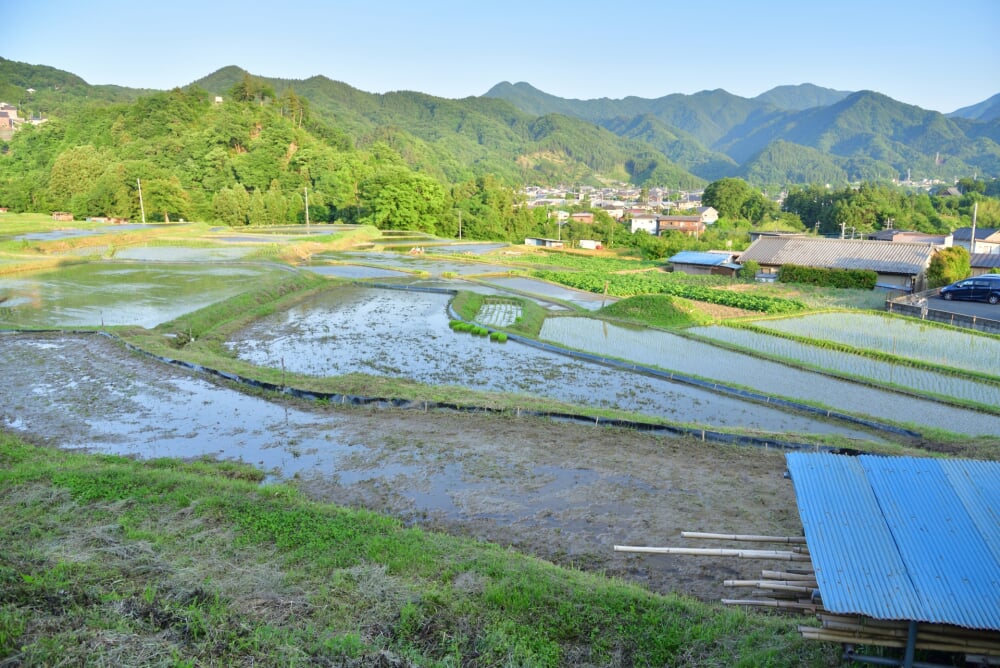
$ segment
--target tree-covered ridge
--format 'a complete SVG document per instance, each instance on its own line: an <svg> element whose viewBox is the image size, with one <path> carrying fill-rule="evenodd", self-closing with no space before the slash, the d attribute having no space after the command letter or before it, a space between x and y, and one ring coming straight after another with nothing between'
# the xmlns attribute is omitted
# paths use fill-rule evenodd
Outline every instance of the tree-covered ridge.
<svg viewBox="0 0 1000 668"><path fill-rule="evenodd" d="M721 91L705 91L691 95L670 95L654 100L627 98L620 100L565 100L538 91L526 84L498 85L488 93L532 112L556 111L600 124L623 136L634 136L635 128L644 124L646 139L697 176L710 180L728 176L742 176L762 185L784 185L806 182L848 183L869 178L904 178L909 174L917 178L953 179L957 176L1000 175L1000 120L989 114L981 121L944 115L902 103L869 90L848 94L805 86L787 88L749 100ZM671 151L661 129L652 136L649 117L670 131L683 133L701 144L704 151L724 154L734 163L728 169L718 161L691 161ZM790 172L767 161L772 153L791 166ZM827 155L833 164L816 164L815 150ZM773 152L768 148L780 141L781 148Z"/></svg>

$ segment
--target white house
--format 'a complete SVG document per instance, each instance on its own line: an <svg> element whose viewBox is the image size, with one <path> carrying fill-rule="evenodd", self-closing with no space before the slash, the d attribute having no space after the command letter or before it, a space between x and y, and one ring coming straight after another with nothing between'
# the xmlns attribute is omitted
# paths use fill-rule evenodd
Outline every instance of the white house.
<svg viewBox="0 0 1000 668"><path fill-rule="evenodd" d="M658 223L660 216L656 214L648 213L637 213L632 215L631 224L631 232L634 233L640 229L655 236L658 232Z"/></svg>

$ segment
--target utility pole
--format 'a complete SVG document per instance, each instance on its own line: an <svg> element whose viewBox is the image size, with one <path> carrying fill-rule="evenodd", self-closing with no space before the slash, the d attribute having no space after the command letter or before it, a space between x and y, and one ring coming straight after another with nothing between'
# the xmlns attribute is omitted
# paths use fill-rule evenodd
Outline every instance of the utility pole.
<svg viewBox="0 0 1000 668"><path fill-rule="evenodd" d="M307 228L308 232L310 222L309 221L309 213L308 192L308 188L304 187L305 212L305 221Z"/></svg>
<svg viewBox="0 0 1000 668"><path fill-rule="evenodd" d="M141 182L137 177L137 183L142 223L145 224L146 220L142 195L141 186Z"/></svg>
<svg viewBox="0 0 1000 668"><path fill-rule="evenodd" d="M460 208L458 211L458 239L462 241L462 212Z"/></svg>
<svg viewBox="0 0 1000 668"><path fill-rule="evenodd" d="M970 241L970 255L976 253L977 244L976 239L977 209L978 211L978 200L974 204Z"/></svg>

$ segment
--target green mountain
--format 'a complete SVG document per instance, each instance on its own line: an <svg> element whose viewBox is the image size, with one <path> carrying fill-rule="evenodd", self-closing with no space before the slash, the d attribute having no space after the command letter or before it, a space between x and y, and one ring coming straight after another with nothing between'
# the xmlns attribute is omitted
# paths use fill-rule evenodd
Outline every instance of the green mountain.
<svg viewBox="0 0 1000 668"><path fill-rule="evenodd" d="M325 123L347 133L358 147L370 146L374 141L384 141L400 151L410 165L453 182L490 174L510 183L538 182L542 183L575 182L597 184L601 178L635 181L638 171L664 185L692 187L704 182L686 171L641 138L619 135L577 117L551 112L540 114L526 113L507 101L487 97L452 100L414 92L370 94L320 76L301 81L261 78L279 97L290 91L308 100L310 112ZM191 84L218 95L227 94L248 73L229 66ZM662 164L660 170L649 166L652 159Z"/></svg>
<svg viewBox="0 0 1000 668"><path fill-rule="evenodd" d="M0 100L20 107L20 117L28 117L60 113L69 106L74 106L80 103L108 103L133 101L154 91L134 89L110 85L93 86L74 74L43 65L30 65L0 57Z"/></svg>
<svg viewBox="0 0 1000 668"><path fill-rule="evenodd" d="M564 100L537 91L526 84L499 84L486 95L504 98L523 109L557 111L598 123L623 136L641 136L691 172L708 180L741 175L754 181L768 174L766 183L793 183L813 172L839 180L853 181L876 174L885 179L902 177L951 179L964 175L1000 175L1000 122L947 116L902 103L872 91L848 93L808 85L780 87L750 100L719 90L686 95L672 95L653 100L634 98L619 100ZM690 146L676 143L682 137L701 144L701 155ZM989 100L968 115L989 115ZM821 167L817 161L816 150L826 156ZM733 165L709 157L724 155ZM768 166L765 162L773 158L779 162Z"/></svg>
<svg viewBox="0 0 1000 668"><path fill-rule="evenodd" d="M946 115L951 118L962 118L981 121L992 121L1000 118L1000 93L986 100L977 104L965 107Z"/></svg>
<svg viewBox="0 0 1000 668"><path fill-rule="evenodd" d="M873 91L848 93L806 84L778 87L750 100L719 90L645 98L574 100L549 95L525 83L500 83L483 96L448 100L412 91L371 94L319 75L302 80L257 77L231 65L170 93L88 84L75 75L52 68L0 59L0 100L19 104L23 115L44 115L63 133L58 142L47 136L30 160L22 152L19 161L52 167L62 151L89 144L118 156L156 138L173 146L147 145L144 150L172 170L207 169L200 151L236 151L216 161L236 175L229 181L203 177L198 183L242 183L252 159L239 153L255 154L257 128L245 126L253 115L262 127L283 126L284 156L273 146L268 155L304 177L296 162L304 145L319 147L364 163L389 161L448 187L487 178L506 185L574 183L597 185L613 180L678 188L694 188L724 177L739 176L756 183L780 185L808 182L839 184L867 178L988 176L1000 174L1000 118L984 121L971 116L989 116L989 100L960 116L947 116L900 103ZM295 179L263 167L243 184L257 189L269 186L263 175L291 184ZM194 152L181 164L164 159L169 150ZM228 135L228 144L192 139L205 133ZM338 195L341 205L359 198L360 182L353 183L351 196ZM175 118L161 110L180 104ZM147 112L130 127L124 120ZM16 138L0 150L19 148ZM208 194L194 196L204 207ZM134 143L115 144L116 135ZM182 184L192 176L178 173Z"/></svg>
<svg viewBox="0 0 1000 668"><path fill-rule="evenodd" d="M784 110L803 110L816 107L828 106L837 103L852 93L845 91L839 91L810 84L778 86L754 98L756 100Z"/></svg>

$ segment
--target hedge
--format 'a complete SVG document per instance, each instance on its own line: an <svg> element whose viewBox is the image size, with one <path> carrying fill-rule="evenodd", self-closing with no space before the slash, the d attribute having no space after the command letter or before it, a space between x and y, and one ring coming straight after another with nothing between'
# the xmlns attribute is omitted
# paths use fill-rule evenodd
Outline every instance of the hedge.
<svg viewBox="0 0 1000 668"><path fill-rule="evenodd" d="M873 290L877 282L877 273L872 270L848 269L833 269L803 266L791 264L785 264L779 270L778 281L788 283L799 283L826 287Z"/></svg>

